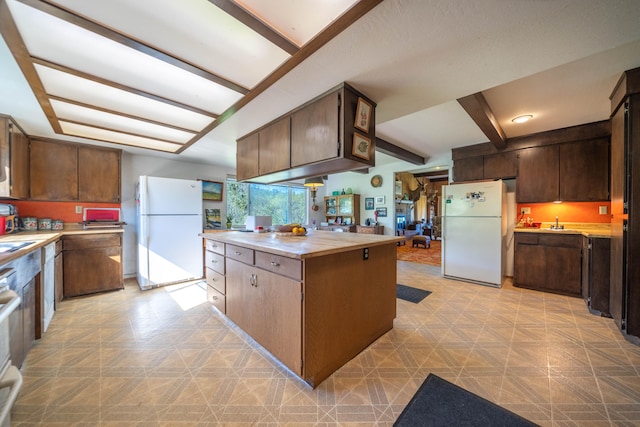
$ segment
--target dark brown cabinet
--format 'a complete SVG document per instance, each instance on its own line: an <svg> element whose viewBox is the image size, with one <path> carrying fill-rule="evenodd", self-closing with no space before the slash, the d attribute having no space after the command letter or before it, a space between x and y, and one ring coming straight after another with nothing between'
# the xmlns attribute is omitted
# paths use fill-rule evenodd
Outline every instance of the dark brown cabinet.
<svg viewBox="0 0 640 427"><path fill-rule="evenodd" d="M34 200L55 201L120 202L121 151L116 150L34 139L30 142L30 198Z"/></svg>
<svg viewBox="0 0 640 427"><path fill-rule="evenodd" d="M591 313L604 316L609 316L610 251L610 238L583 237L582 280L582 287L583 297Z"/></svg>
<svg viewBox="0 0 640 427"><path fill-rule="evenodd" d="M530 233L516 232L515 237L514 262L514 286L552 292L570 296L581 297L582 263L582 236L577 234Z"/></svg>
<svg viewBox="0 0 640 427"><path fill-rule="evenodd" d="M483 175L484 179L505 179L516 178L518 170L517 166L518 164L517 151L508 151L505 152L483 156Z"/></svg>
<svg viewBox="0 0 640 427"><path fill-rule="evenodd" d="M609 199L609 139L600 139L562 144L558 145L559 153L559 200L566 201L601 201Z"/></svg>
<svg viewBox="0 0 640 427"><path fill-rule="evenodd" d="M29 196L29 140L25 133L10 118L1 116L0 118L0 197L20 199L27 199Z"/></svg>
<svg viewBox="0 0 640 427"><path fill-rule="evenodd" d="M375 104L348 84L344 83L323 94L247 135L237 140L237 177L239 181L248 180L255 182L269 183L329 174L375 166ZM355 128L355 116L360 102L368 107L368 129ZM358 148L368 140L368 146L365 154L353 150L356 132L360 138Z"/></svg>
<svg viewBox="0 0 640 427"><path fill-rule="evenodd" d="M538 147L520 150L518 152L518 175L516 185L516 198L519 203L542 202L550 202L558 200L559 170L559 162L558 147L554 145L552 146Z"/></svg>
<svg viewBox="0 0 640 427"><path fill-rule="evenodd" d="M63 267L62 244L62 239L56 241L55 249L54 266L54 287L55 303L56 307L62 301L63 297Z"/></svg>
<svg viewBox="0 0 640 427"><path fill-rule="evenodd" d="M483 163L484 161L482 156L478 156L476 157L472 157L454 160L454 164L453 173L455 182L459 182L481 180L484 178L483 171Z"/></svg>
<svg viewBox="0 0 640 427"><path fill-rule="evenodd" d="M259 133L254 133L238 140L237 141L236 162L237 172L236 176L239 182L259 176Z"/></svg>
<svg viewBox="0 0 640 427"><path fill-rule="evenodd" d="M634 206L640 206L640 156L631 154L640 152L640 67L623 73L611 96L611 216L610 313L626 339L640 345L640 263L637 255L640 248L640 222L638 213L633 211Z"/></svg>
<svg viewBox="0 0 640 427"><path fill-rule="evenodd" d="M78 201L84 201L114 203L120 202L121 186L120 178L121 174L121 168L120 161L121 155L119 151L100 149L80 146L78 149Z"/></svg>
<svg viewBox="0 0 640 427"><path fill-rule="evenodd" d="M122 269L122 233L101 233L99 234L77 235L69 235L63 236L63 294L65 298L105 291L123 289L124 283Z"/></svg>

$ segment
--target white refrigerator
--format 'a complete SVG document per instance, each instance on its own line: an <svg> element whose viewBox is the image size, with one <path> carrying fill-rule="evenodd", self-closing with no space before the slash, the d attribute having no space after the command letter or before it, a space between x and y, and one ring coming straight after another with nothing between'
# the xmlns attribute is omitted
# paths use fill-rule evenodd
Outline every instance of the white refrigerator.
<svg viewBox="0 0 640 427"><path fill-rule="evenodd" d="M203 230L203 220L202 185L201 181L176 179L146 176L140 176L136 188L138 255L137 280L141 290L203 278L203 253L202 238L197 235Z"/></svg>
<svg viewBox="0 0 640 427"><path fill-rule="evenodd" d="M471 183L455 184L443 186L442 241L442 272L443 276L501 288L504 277L506 254L507 217L506 206L506 186L502 180Z"/></svg>

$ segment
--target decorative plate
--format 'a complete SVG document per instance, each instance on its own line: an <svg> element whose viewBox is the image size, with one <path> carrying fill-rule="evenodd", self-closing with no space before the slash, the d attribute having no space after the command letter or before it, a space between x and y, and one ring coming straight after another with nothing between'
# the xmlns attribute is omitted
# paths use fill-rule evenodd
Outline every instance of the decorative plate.
<svg viewBox="0 0 640 427"><path fill-rule="evenodd" d="M379 187L381 186L383 181L381 176L380 175L376 175L372 177L371 182L372 187Z"/></svg>

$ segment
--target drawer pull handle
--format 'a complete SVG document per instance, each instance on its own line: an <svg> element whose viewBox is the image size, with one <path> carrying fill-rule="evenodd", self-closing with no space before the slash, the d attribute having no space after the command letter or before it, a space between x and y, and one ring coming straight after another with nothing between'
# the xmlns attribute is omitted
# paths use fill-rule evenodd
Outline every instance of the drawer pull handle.
<svg viewBox="0 0 640 427"><path fill-rule="evenodd" d="M239 256L239 255L243 254L241 252L237 251L235 251L235 255Z"/></svg>
<svg viewBox="0 0 640 427"><path fill-rule="evenodd" d="M213 264L215 264L219 261L215 260L211 260L212 265Z"/></svg>
<svg viewBox="0 0 640 427"><path fill-rule="evenodd" d="M218 299L218 297L217 296L213 296L210 298L214 301L217 301Z"/></svg>
<svg viewBox="0 0 640 427"><path fill-rule="evenodd" d="M271 261L271 265L275 267L281 266L279 265L281 264L275 261Z"/></svg>
<svg viewBox="0 0 640 427"><path fill-rule="evenodd" d="M255 274L251 274L249 281L251 286L253 287L257 287L257 276Z"/></svg>

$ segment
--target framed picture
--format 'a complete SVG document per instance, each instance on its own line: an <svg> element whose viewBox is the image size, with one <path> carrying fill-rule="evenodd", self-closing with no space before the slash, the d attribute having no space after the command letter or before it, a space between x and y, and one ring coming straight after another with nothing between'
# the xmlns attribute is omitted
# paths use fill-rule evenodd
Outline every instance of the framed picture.
<svg viewBox="0 0 640 427"><path fill-rule="evenodd" d="M222 201L223 189L223 182L217 182L202 180L203 194L203 200L214 201Z"/></svg>
<svg viewBox="0 0 640 427"><path fill-rule="evenodd" d="M381 205L385 204L385 196L377 196L375 199L375 204L377 205Z"/></svg>
<svg viewBox="0 0 640 427"><path fill-rule="evenodd" d="M374 208L374 198L365 198L365 210L373 210Z"/></svg>
<svg viewBox="0 0 640 427"><path fill-rule="evenodd" d="M221 216L220 209L205 209L205 213L206 223L205 227L211 229L221 229Z"/></svg>
<svg viewBox="0 0 640 427"><path fill-rule="evenodd" d="M385 207L379 207L381 208L377 208L376 211L378 213L378 217L387 217L387 208Z"/></svg>
<svg viewBox="0 0 640 427"><path fill-rule="evenodd" d="M352 155L368 160L370 159L370 154L371 140L356 132L354 132L352 150Z"/></svg>
<svg viewBox="0 0 640 427"><path fill-rule="evenodd" d="M369 128L371 117L372 105L363 98L359 97L358 100L356 112L356 116L354 126L359 129L367 133L369 132Z"/></svg>

